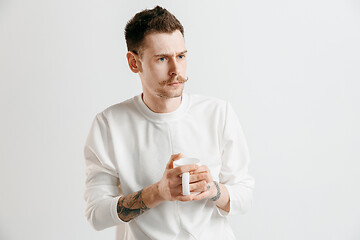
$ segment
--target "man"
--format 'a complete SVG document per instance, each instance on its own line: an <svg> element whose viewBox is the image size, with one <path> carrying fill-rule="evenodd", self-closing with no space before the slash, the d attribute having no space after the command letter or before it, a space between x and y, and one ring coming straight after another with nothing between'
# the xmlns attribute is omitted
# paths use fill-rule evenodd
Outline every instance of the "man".
<svg viewBox="0 0 360 240"><path fill-rule="evenodd" d="M230 104L218 99L183 93L184 85L186 81L186 61L187 51L185 46L183 25L165 9L158 6L153 9L139 12L126 24L125 35L128 49L127 58L130 70L140 76L143 90L142 94L110 107L97 115L93 123L84 149L87 171L85 198L87 203L86 214L89 221L96 230L117 226L117 239L178 239L235 239L227 220L228 215L244 212L250 207L254 180L247 174L249 159L247 146L238 120ZM185 156L197 158L204 164L200 166L193 164L173 168L173 162ZM181 174L190 171L189 187L192 194L183 196Z"/></svg>

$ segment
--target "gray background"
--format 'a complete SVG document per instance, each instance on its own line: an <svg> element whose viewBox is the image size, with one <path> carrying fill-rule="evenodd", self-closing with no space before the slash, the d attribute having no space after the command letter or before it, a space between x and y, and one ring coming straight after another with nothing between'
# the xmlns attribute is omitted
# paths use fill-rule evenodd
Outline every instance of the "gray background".
<svg viewBox="0 0 360 240"><path fill-rule="evenodd" d="M126 23L136 12L160 4L175 14L184 25L188 56L188 74L190 78L184 91L222 98L231 102L243 126L247 138L252 160L250 170L256 181L253 207L247 214L229 218L238 239L261 240L345 239L360 240L360 180L359 147L360 3L353 0L251 1L204 1L34 0L0 0L0 162L0 239L62 239L114 239L114 228L96 233L85 220L83 195L85 177L83 153L83 146L94 115L109 106L141 93L140 79L128 69L125 56L126 52L123 30Z"/></svg>

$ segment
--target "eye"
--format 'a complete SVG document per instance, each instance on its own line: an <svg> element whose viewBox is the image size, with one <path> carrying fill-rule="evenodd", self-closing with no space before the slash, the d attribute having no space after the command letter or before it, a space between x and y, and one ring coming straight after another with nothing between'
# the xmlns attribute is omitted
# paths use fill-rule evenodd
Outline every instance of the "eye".
<svg viewBox="0 0 360 240"><path fill-rule="evenodd" d="M185 57L184 53L183 55L179 55L178 58L181 59L185 58Z"/></svg>
<svg viewBox="0 0 360 240"><path fill-rule="evenodd" d="M161 62L165 61L165 57L162 57L157 60Z"/></svg>

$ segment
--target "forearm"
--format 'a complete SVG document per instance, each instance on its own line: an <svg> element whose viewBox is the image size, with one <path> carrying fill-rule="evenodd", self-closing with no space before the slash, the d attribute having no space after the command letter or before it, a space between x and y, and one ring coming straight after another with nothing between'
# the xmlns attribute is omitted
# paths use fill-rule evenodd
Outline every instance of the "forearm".
<svg viewBox="0 0 360 240"><path fill-rule="evenodd" d="M137 192L119 198L117 206L117 213L119 218L123 221L127 222L140 215L146 211L158 205L163 201L159 194L158 188L158 184L156 183L145 188Z"/></svg>
<svg viewBox="0 0 360 240"><path fill-rule="evenodd" d="M220 192L216 194L220 194L220 197L215 201L213 202L217 205L216 206L225 211L228 212L230 211L230 196L228 191L225 185L218 183L219 189L220 187Z"/></svg>

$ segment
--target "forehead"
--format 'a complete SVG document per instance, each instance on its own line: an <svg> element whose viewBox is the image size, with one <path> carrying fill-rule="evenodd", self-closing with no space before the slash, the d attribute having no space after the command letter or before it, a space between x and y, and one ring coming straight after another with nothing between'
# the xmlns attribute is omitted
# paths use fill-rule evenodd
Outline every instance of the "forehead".
<svg viewBox="0 0 360 240"><path fill-rule="evenodd" d="M178 30L175 31L171 33L151 33L146 36L144 40L144 47L143 51L144 55L152 56L158 54L170 54L178 52L181 52L185 50L185 43L184 38L180 31Z"/></svg>

